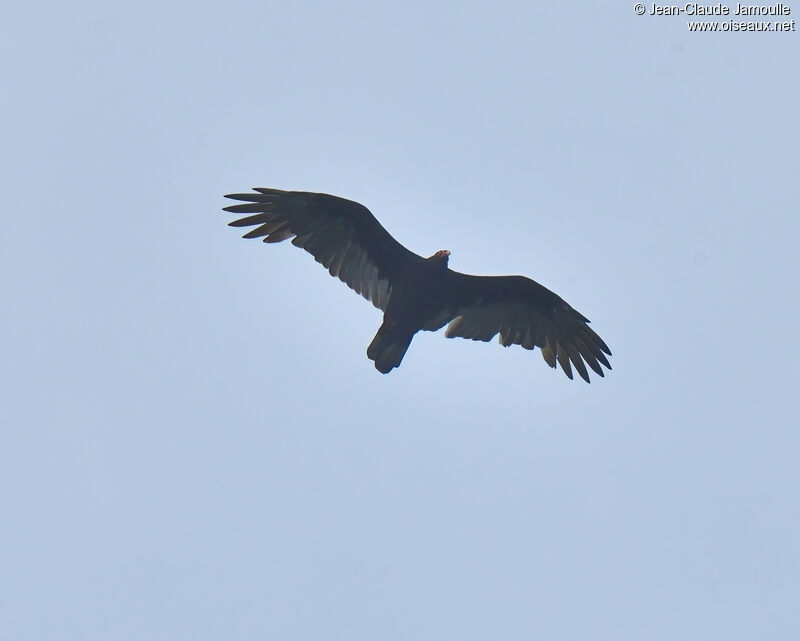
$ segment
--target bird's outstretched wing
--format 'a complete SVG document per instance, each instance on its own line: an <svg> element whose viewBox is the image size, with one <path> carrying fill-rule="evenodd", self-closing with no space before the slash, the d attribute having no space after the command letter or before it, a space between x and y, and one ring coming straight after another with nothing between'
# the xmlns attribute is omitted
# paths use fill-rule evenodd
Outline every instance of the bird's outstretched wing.
<svg viewBox="0 0 800 641"><path fill-rule="evenodd" d="M612 369L606 356L611 354L608 346L588 325L588 320L557 295L531 279L520 276L475 276L449 271L450 308L457 310L455 316L446 329L447 338L461 337L488 342L499 332L502 346L518 344L527 349L540 348L544 359L549 366L555 368L557 361L569 379L573 378L572 369L573 365L584 380L590 381L585 363L600 376L605 376L601 366Z"/></svg>
<svg viewBox="0 0 800 641"><path fill-rule="evenodd" d="M306 250L333 275L337 276L351 288L384 312L393 285L397 277L407 268L409 263L425 260L395 240L380 224L367 208L356 202L326 194L255 188L255 193L226 195L231 199L246 202L223 208L227 212L251 215L228 224L235 227L258 226L245 234L244 238L262 238L267 243L279 242L291 238L293 244Z"/></svg>

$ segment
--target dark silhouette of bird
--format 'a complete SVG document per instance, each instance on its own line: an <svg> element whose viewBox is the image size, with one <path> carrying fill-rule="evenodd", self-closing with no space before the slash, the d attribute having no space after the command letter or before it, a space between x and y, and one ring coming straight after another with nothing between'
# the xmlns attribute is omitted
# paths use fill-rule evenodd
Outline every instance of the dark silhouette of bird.
<svg viewBox="0 0 800 641"><path fill-rule="evenodd" d="M223 208L227 212L249 215L228 224L235 227L254 227L243 238L262 238L265 243L280 242L290 238L295 246L303 248L334 275L384 312L383 322L366 352L380 372L387 373L399 366L415 334L420 330L435 331L449 323L445 335L449 338L460 337L487 342L499 333L500 343L505 346L516 344L530 350L539 347L546 363L553 369L558 362L568 378L573 379L573 367L586 382L590 381L586 365L600 376L604 376L603 367L611 369L607 356L612 354L604 341L588 326L589 321L556 294L534 281L522 276L475 276L448 269L449 250L441 250L426 259L408 250L388 233L366 207L356 202L326 194L261 188L255 188L254 193L226 195L231 199L245 202Z"/></svg>

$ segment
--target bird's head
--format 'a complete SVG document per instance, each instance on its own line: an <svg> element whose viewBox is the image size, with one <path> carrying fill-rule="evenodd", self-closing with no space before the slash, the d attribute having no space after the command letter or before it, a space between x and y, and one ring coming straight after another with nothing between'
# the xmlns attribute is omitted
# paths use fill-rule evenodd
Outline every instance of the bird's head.
<svg viewBox="0 0 800 641"><path fill-rule="evenodd" d="M440 263L443 267L447 267L448 262L451 252L448 250L440 250L428 258L428 260L433 262Z"/></svg>

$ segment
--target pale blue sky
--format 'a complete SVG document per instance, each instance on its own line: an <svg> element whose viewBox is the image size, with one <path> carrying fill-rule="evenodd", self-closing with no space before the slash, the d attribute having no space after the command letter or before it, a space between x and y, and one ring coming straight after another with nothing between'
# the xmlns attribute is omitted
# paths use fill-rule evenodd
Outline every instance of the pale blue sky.
<svg viewBox="0 0 800 641"><path fill-rule="evenodd" d="M800 437L796 423L798 341L798 33L688 33L685 17L636 16L632 3L465 3L458 5L346 3L125 3L12 3L3 10L0 180L6 225L0 244L4 296L0 465L0 640L275 640L700 640L800 639ZM383 377L364 355L381 314L291 245L265 246L228 228L222 195L254 186L323 191L362 201L409 248L424 255L448 247L454 270L528 275L554 290L589 318L613 351L613 373L588 385L548 369L537 352L419 334L399 370Z"/></svg>

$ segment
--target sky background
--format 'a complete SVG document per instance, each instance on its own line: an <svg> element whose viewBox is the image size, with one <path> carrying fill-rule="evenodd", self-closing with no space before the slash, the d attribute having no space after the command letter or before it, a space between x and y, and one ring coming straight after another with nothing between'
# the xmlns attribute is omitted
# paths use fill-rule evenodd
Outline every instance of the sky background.
<svg viewBox="0 0 800 641"><path fill-rule="evenodd" d="M337 2L126 3L11 3L3 10L0 181L5 228L0 236L0 276L5 305L0 320L0 640L264 640L788 640L800 638L800 433L797 426L798 341L798 33L688 33L687 17L636 16L631 3L363 3ZM477 274L524 273L555 291L588 317L611 348L613 371L589 385L547 368L539 353L420 333L398 371L380 376L364 353L381 321L380 313L291 245L265 246L228 227L222 195L255 186L328 192L364 202L398 240L422 255L450 248L452 269Z"/></svg>

